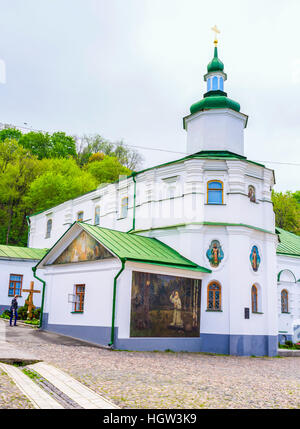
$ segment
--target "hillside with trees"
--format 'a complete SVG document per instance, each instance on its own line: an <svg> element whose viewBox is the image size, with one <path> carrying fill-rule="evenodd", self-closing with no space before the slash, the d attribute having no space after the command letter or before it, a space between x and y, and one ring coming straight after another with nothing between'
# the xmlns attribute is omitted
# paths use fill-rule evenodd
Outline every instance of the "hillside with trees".
<svg viewBox="0 0 300 429"><path fill-rule="evenodd" d="M104 139L99 135L84 137L78 145L75 138L62 132L57 132L52 134L32 131L23 135L18 129L9 128L0 130L0 244L26 246L28 233L27 216L35 212L44 210L93 190L101 184L114 182L122 175L128 175L139 167L142 161L141 156L135 151L127 148L123 142L111 142Z"/></svg>

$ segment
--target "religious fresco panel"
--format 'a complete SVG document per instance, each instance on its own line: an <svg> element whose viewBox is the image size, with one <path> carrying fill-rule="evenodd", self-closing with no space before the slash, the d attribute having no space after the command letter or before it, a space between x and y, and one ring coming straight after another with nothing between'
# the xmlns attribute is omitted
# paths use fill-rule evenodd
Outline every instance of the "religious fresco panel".
<svg viewBox="0 0 300 429"><path fill-rule="evenodd" d="M166 275L138 272L133 272L132 277L131 314L130 337L200 337L200 298L201 280Z"/></svg>
<svg viewBox="0 0 300 429"><path fill-rule="evenodd" d="M82 231L66 249L62 253L54 262L53 264L61 264L81 262L88 261L92 261L104 259L114 257L111 253L86 232Z"/></svg>
<svg viewBox="0 0 300 429"><path fill-rule="evenodd" d="M260 263L261 260L259 252L257 246L253 246L251 250L250 256L250 260L252 268L255 272L258 271L258 270Z"/></svg>
<svg viewBox="0 0 300 429"><path fill-rule="evenodd" d="M248 190L248 198L249 198L251 202L256 202L256 200L255 189L253 185L249 185Z"/></svg>
<svg viewBox="0 0 300 429"><path fill-rule="evenodd" d="M218 240L213 240L210 245L206 253L206 255L209 261L211 266L215 268L219 266L220 263L224 257L224 253L220 244Z"/></svg>

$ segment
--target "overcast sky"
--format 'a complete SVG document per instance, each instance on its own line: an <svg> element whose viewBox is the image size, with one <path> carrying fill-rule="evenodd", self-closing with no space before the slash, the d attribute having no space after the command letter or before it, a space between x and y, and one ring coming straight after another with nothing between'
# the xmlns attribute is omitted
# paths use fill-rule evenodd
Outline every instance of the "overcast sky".
<svg viewBox="0 0 300 429"><path fill-rule="evenodd" d="M129 145L155 148L160 150L141 150L146 167L182 157L186 149L186 133L182 127L182 118L188 114L191 104L201 99L206 90L203 76L213 53L213 33L210 28L216 24L221 31L219 38L219 56L223 62L228 76L225 89L229 97L239 102L243 113L250 115L245 133L245 154L249 159L261 161L275 170L276 191L300 190L300 73L299 28L300 0L229 0L225 1L183 0L0 0L1 11L0 42L0 122L21 125L25 122L34 129L53 131L61 130L74 135L98 133L110 140L123 139ZM266 161L293 163L297 165L268 164ZM179 153L163 152L162 149Z"/></svg>

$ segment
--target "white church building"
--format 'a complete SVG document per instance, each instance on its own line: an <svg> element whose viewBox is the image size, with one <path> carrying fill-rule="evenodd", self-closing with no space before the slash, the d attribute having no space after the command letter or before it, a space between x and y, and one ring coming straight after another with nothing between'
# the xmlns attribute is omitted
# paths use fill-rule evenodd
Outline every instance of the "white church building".
<svg viewBox="0 0 300 429"><path fill-rule="evenodd" d="M137 172L52 208L30 216L30 232L28 244L30 248L50 249L33 268L43 289L42 310L42 325L44 329L120 349L135 350L164 350L206 352L241 355L276 356L279 341L291 340L300 341L300 237L276 228L271 195L275 181L273 170L246 158L244 151L244 133L248 118L240 109L240 104L230 99L224 91L224 83L227 78L223 64L218 57L217 44L215 40L214 56L204 77L208 88L202 99L191 106L190 113L182 120L187 136L187 155L182 158Z"/></svg>

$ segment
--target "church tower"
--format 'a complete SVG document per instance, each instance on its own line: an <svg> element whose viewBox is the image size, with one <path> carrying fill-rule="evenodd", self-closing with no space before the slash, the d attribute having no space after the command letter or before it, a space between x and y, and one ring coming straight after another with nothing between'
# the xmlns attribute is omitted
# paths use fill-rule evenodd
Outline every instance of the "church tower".
<svg viewBox="0 0 300 429"><path fill-rule="evenodd" d="M244 156L244 129L247 124L248 116L240 112L240 104L237 102L227 97L227 93L224 90L224 83L227 79L227 75L224 71L224 65L218 56L218 40L215 36L214 45L214 55L207 67L207 72L204 76L204 80L207 84L207 91L201 100L193 104L190 108L190 115L183 118L184 127L187 132L187 154L190 155L202 151L227 151Z"/></svg>

